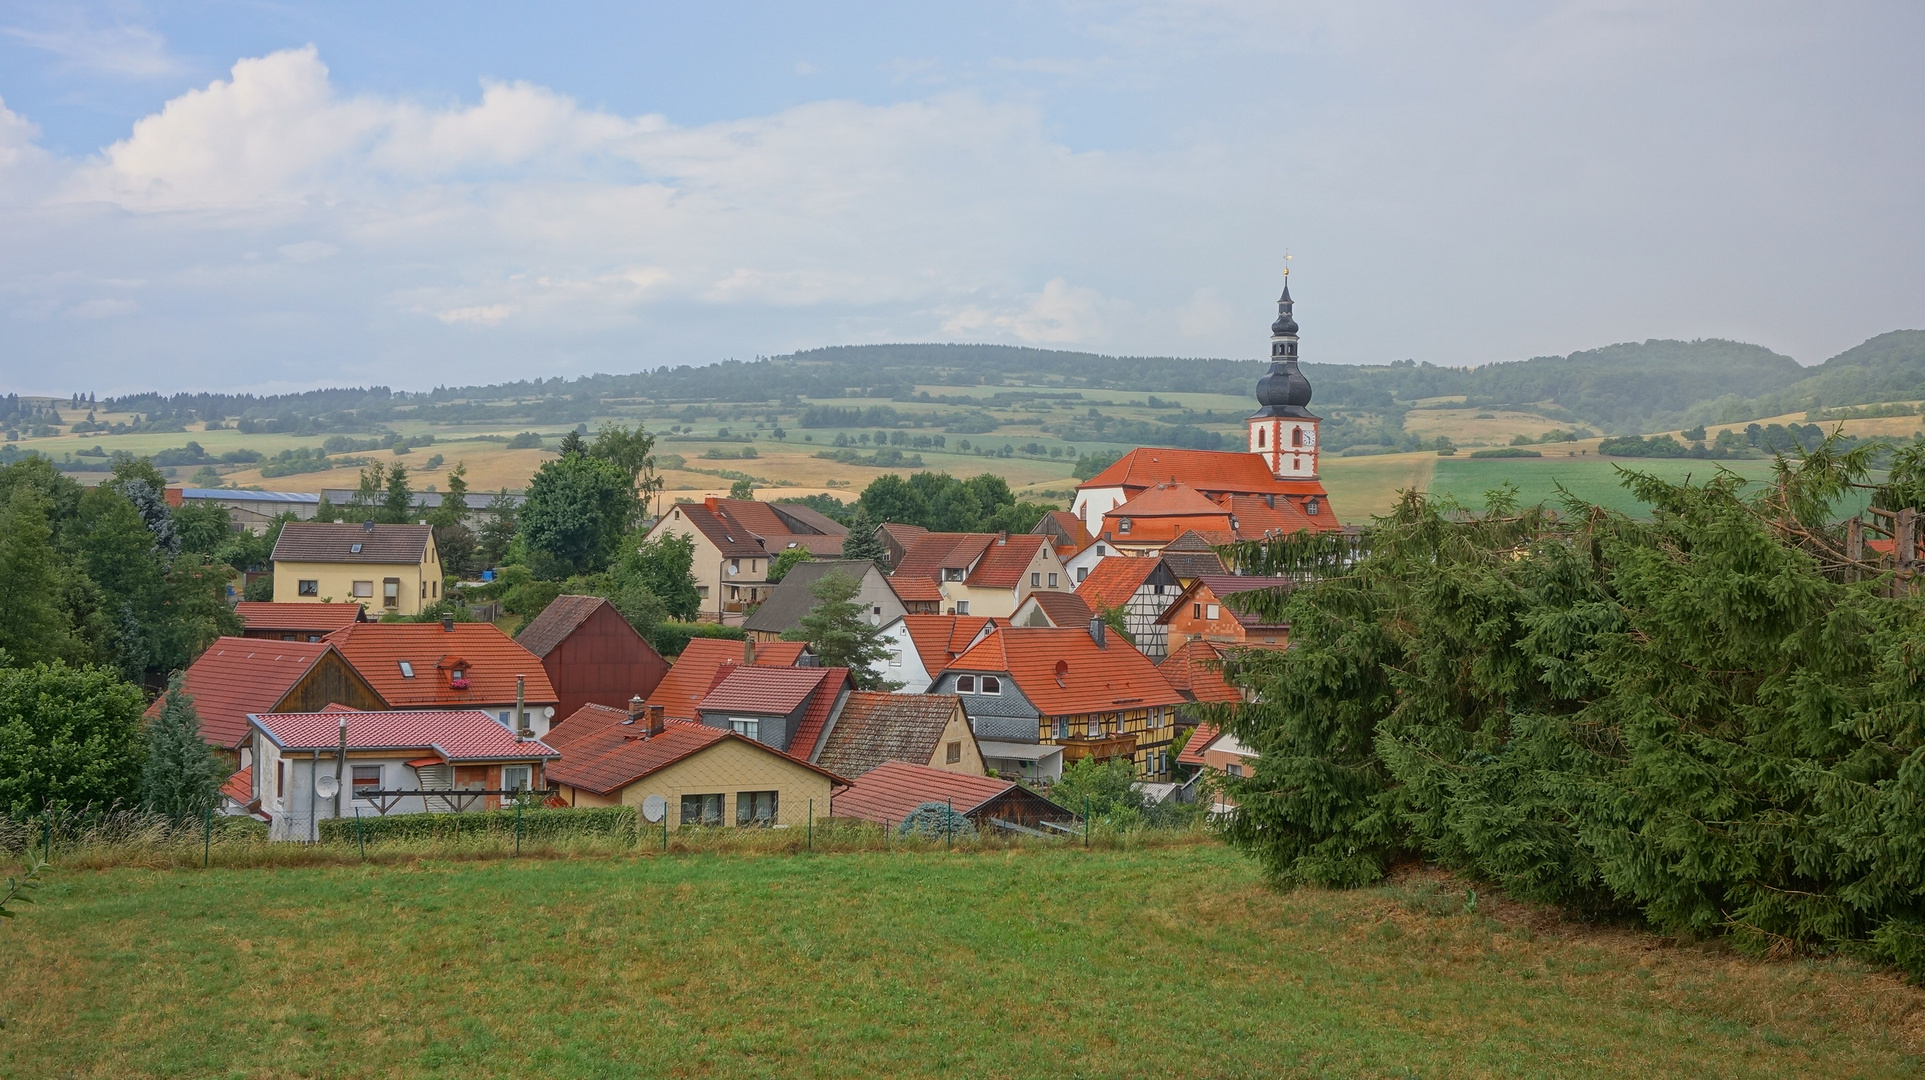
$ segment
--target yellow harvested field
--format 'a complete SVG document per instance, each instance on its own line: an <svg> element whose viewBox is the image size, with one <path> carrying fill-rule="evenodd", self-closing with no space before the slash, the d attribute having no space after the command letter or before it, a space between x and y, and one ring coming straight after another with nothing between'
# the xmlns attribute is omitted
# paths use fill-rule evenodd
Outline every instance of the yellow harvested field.
<svg viewBox="0 0 1925 1080"><path fill-rule="evenodd" d="M1370 516L1386 514L1395 506L1402 490L1428 490L1438 458L1435 452L1423 452L1360 457L1329 457L1322 460L1321 475L1333 507L1346 524L1365 524Z"/></svg>
<svg viewBox="0 0 1925 1080"><path fill-rule="evenodd" d="M1519 434L1535 437L1552 430L1569 429L1577 425L1560 423L1535 414L1497 409L1414 409L1405 414L1404 429L1427 438L1446 435L1459 445L1503 445Z"/></svg>

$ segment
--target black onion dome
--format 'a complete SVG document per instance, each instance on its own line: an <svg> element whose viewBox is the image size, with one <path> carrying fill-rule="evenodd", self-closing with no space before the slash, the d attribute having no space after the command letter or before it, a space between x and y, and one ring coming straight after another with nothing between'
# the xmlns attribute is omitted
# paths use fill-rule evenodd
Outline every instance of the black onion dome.
<svg viewBox="0 0 1925 1080"><path fill-rule="evenodd" d="M1297 357L1293 348L1285 355L1273 355L1271 369L1258 380L1256 397L1260 407L1256 416L1279 416L1316 419L1308 410L1312 395L1310 383L1299 369ZM1293 303L1286 278L1285 288L1279 300L1279 316L1271 328L1273 335L1295 335L1299 329L1292 313ZM1277 353L1284 353L1280 345Z"/></svg>
<svg viewBox="0 0 1925 1080"><path fill-rule="evenodd" d="M1278 300L1279 312L1277 320L1273 323L1271 329L1273 334L1296 334L1299 328L1292 314L1293 302L1288 289L1287 277L1283 292Z"/></svg>

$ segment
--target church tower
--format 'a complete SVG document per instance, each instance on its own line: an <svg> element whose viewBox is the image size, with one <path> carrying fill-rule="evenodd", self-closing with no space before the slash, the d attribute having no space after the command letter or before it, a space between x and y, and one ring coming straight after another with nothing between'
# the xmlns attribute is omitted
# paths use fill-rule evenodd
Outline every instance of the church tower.
<svg viewBox="0 0 1925 1080"><path fill-rule="evenodd" d="M1311 395L1310 383L1298 368L1298 325L1294 319L1286 269L1284 289L1278 302L1278 316L1271 328L1271 370L1257 382L1258 411L1248 418L1248 450L1262 457L1273 476L1281 480L1314 480L1318 477L1319 418L1308 411Z"/></svg>

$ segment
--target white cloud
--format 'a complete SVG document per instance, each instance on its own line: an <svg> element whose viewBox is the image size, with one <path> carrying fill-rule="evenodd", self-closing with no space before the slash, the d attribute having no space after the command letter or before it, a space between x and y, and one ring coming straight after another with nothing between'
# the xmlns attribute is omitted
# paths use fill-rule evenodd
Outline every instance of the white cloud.
<svg viewBox="0 0 1925 1080"><path fill-rule="evenodd" d="M119 298L99 298L80 302L62 312L65 317L73 319L99 319L130 315L140 310L140 305L135 301Z"/></svg>
<svg viewBox="0 0 1925 1080"><path fill-rule="evenodd" d="M297 263L306 263L319 261L340 253L340 247L321 241L304 241L279 246L277 250L286 260Z"/></svg>
<svg viewBox="0 0 1925 1080"><path fill-rule="evenodd" d="M492 304L452 309L438 312L437 317L443 322L451 325L468 324L491 326L499 323L515 311L513 305L501 304Z"/></svg>
<svg viewBox="0 0 1925 1080"><path fill-rule="evenodd" d="M1039 293L1026 297L1021 305L1000 312L976 306L966 307L942 323L945 332L971 338L1012 338L1025 344L1044 345L1076 344L1104 338L1105 323L1128 317L1127 306L1107 299L1093 289L1073 286L1060 277L1048 281Z"/></svg>
<svg viewBox="0 0 1925 1080"><path fill-rule="evenodd" d="M78 15L61 20L60 25L37 29L17 26L0 28L0 32L21 42L59 57L70 67L92 73L137 78L150 78L174 75L181 69L180 63L170 54L163 36L149 28L123 24L96 28Z"/></svg>

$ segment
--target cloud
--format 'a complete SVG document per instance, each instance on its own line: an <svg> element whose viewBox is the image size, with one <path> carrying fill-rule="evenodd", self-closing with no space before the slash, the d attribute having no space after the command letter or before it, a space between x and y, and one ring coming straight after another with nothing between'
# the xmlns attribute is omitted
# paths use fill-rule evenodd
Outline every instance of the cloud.
<svg viewBox="0 0 1925 1080"><path fill-rule="evenodd" d="M56 55L70 68L94 74L138 78L159 78L177 74L183 67L170 53L163 36L149 28L124 24L102 27L92 26L80 16L71 16L55 27L36 29L21 27L0 27L0 32L29 46Z"/></svg>
<svg viewBox="0 0 1925 1080"><path fill-rule="evenodd" d="M277 249L282 256L290 262L306 263L319 261L340 253L340 247L321 241L304 241L296 243L282 245Z"/></svg>
<svg viewBox="0 0 1925 1080"><path fill-rule="evenodd" d="M99 298L81 302L69 308L63 313L64 317L72 319L99 319L130 315L140 310L140 305L135 301L118 298Z"/></svg>
<svg viewBox="0 0 1925 1080"><path fill-rule="evenodd" d="M1026 297L1020 306L1000 313L977 306L967 307L943 322L943 331L960 336L979 338L1012 338L1026 344L1075 344L1103 337L1106 321L1127 317L1127 309L1092 289L1073 286L1060 277L1047 282L1039 293Z"/></svg>
<svg viewBox="0 0 1925 1080"><path fill-rule="evenodd" d="M491 326L498 324L515 311L514 306L505 304L492 304L452 309L436 313L437 317L444 323L451 325L464 324Z"/></svg>

